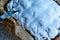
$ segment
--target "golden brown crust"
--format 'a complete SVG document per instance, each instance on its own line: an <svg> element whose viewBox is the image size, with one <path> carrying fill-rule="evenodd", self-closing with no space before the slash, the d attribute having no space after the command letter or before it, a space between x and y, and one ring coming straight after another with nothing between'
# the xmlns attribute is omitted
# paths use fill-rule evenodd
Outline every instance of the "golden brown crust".
<svg viewBox="0 0 60 40"><path fill-rule="evenodd" d="M10 29L8 30L14 33L15 33L15 31L14 24L11 20L7 19L1 22L0 23L6 26L7 29Z"/></svg>
<svg viewBox="0 0 60 40"><path fill-rule="evenodd" d="M60 40L60 36L58 36L54 39L56 40Z"/></svg>
<svg viewBox="0 0 60 40"><path fill-rule="evenodd" d="M7 7L6 6L8 2L9 4L10 0L0 0L0 10L3 10L3 12L7 11Z"/></svg>

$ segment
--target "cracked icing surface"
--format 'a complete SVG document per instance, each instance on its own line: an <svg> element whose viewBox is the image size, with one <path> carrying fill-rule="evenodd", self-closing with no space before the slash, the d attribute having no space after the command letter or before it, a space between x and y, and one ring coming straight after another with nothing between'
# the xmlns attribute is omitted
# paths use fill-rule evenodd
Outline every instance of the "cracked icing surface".
<svg viewBox="0 0 60 40"><path fill-rule="evenodd" d="M14 10L19 10L19 11L12 15L14 17L19 20L22 25L22 27L30 31L32 35L33 35L39 40L47 40L45 39L52 40L50 39L55 38L56 35L58 35L58 31L60 19L59 17L60 15L60 6L59 6L52 0L11 0L11 1L7 6L9 12L11 9Z"/></svg>

